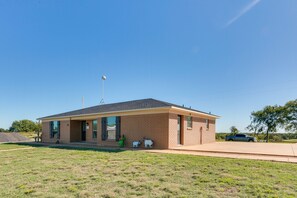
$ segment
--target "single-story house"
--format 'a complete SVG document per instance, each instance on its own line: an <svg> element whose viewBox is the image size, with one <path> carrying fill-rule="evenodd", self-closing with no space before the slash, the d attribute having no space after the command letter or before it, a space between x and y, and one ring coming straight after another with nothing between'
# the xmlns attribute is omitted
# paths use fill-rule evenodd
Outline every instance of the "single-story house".
<svg viewBox="0 0 297 198"><path fill-rule="evenodd" d="M118 142L123 134L126 138L126 147L132 147L132 142L146 138L152 139L154 143L153 147L162 149L171 148L181 145L194 145L215 142L215 124L218 116L193 109L153 99L138 100L109 104L104 104L96 106L68 112L40 118L38 119L42 121L42 142L49 143L55 143L58 139L60 143L85 142L95 144L99 146L117 146Z"/></svg>

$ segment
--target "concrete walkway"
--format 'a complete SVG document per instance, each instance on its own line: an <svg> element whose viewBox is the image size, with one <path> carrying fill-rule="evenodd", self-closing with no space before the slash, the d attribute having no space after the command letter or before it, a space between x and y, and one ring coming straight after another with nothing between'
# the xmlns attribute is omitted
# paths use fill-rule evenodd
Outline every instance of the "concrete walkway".
<svg viewBox="0 0 297 198"><path fill-rule="evenodd" d="M187 146L183 146L172 148L172 150L183 151L192 151L211 152L232 154L242 154L261 155L276 156L297 157L297 144L281 143L262 143L240 142L217 142L215 143L205 144L201 145Z"/></svg>
<svg viewBox="0 0 297 198"><path fill-rule="evenodd" d="M202 145L186 146L181 146L166 150L148 150L148 152L161 153L183 154L198 155L204 156L223 157L234 158L263 160L274 161L288 162L297 163L297 144L268 143L256 143L234 142L218 142L214 143L206 144Z"/></svg>

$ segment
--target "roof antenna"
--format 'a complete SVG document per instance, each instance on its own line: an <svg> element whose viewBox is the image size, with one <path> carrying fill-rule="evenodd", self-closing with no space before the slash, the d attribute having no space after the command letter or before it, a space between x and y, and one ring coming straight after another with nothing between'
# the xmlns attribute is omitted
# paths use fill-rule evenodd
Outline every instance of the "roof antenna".
<svg viewBox="0 0 297 198"><path fill-rule="evenodd" d="M102 81L102 98L100 102L100 104L104 104L104 81L108 78L104 75L101 77Z"/></svg>

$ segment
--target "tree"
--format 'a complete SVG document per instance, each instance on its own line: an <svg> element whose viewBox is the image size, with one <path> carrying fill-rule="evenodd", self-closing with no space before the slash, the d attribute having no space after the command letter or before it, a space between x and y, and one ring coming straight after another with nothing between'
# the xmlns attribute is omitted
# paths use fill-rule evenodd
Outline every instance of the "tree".
<svg viewBox="0 0 297 198"><path fill-rule="evenodd" d="M1 128L0 127L0 132L6 132L8 130Z"/></svg>
<svg viewBox="0 0 297 198"><path fill-rule="evenodd" d="M287 102L284 106L284 111L283 118L284 116L285 129L289 131L292 131L297 132L297 99Z"/></svg>
<svg viewBox="0 0 297 198"><path fill-rule="evenodd" d="M269 133L272 132L276 132L277 128L284 126L284 116L283 118L284 112L284 107L275 105L276 106L267 106L262 110L254 112L251 113L251 124L247 127L250 131L261 132L266 132L266 140L268 143L269 139Z"/></svg>
<svg viewBox="0 0 297 198"><path fill-rule="evenodd" d="M41 127L37 124L39 123L36 123L30 120L22 120L18 121L15 121L13 122L11 127L10 127L9 131L14 132L30 132L38 130Z"/></svg>
<svg viewBox="0 0 297 198"><path fill-rule="evenodd" d="M231 134L235 135L236 134L240 131L234 126L231 126L230 128Z"/></svg>
<svg viewBox="0 0 297 198"><path fill-rule="evenodd" d="M36 126L35 131L37 132L41 132L42 130L42 124L40 122L36 122L35 124Z"/></svg>

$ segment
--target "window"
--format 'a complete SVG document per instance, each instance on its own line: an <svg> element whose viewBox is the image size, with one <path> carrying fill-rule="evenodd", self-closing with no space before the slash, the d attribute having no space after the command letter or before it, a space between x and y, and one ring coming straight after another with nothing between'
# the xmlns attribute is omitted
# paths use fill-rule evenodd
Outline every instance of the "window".
<svg viewBox="0 0 297 198"><path fill-rule="evenodd" d="M102 141L108 140L112 140L119 141L119 140L121 136L121 130L120 132L121 126L120 128L121 122L121 117L104 117L102 118L101 119L101 123L102 131L101 135Z"/></svg>
<svg viewBox="0 0 297 198"><path fill-rule="evenodd" d="M97 128L98 124L97 126L97 120L93 120L92 123L92 127L93 131L92 134L92 138L95 139L97 138Z"/></svg>
<svg viewBox="0 0 297 198"><path fill-rule="evenodd" d="M52 138L56 137L58 140L60 137L60 121L54 121L50 122L50 138Z"/></svg>
<svg viewBox="0 0 297 198"><path fill-rule="evenodd" d="M106 128L107 134L107 139L110 140L115 140L116 138L116 129L117 131L116 124L116 117L114 116L112 117L108 117L107 120L107 130Z"/></svg>
<svg viewBox="0 0 297 198"><path fill-rule="evenodd" d="M209 119L206 119L206 128L208 131L209 127Z"/></svg>
<svg viewBox="0 0 297 198"><path fill-rule="evenodd" d="M187 119L187 126L188 128L192 128L192 117L188 116Z"/></svg>

